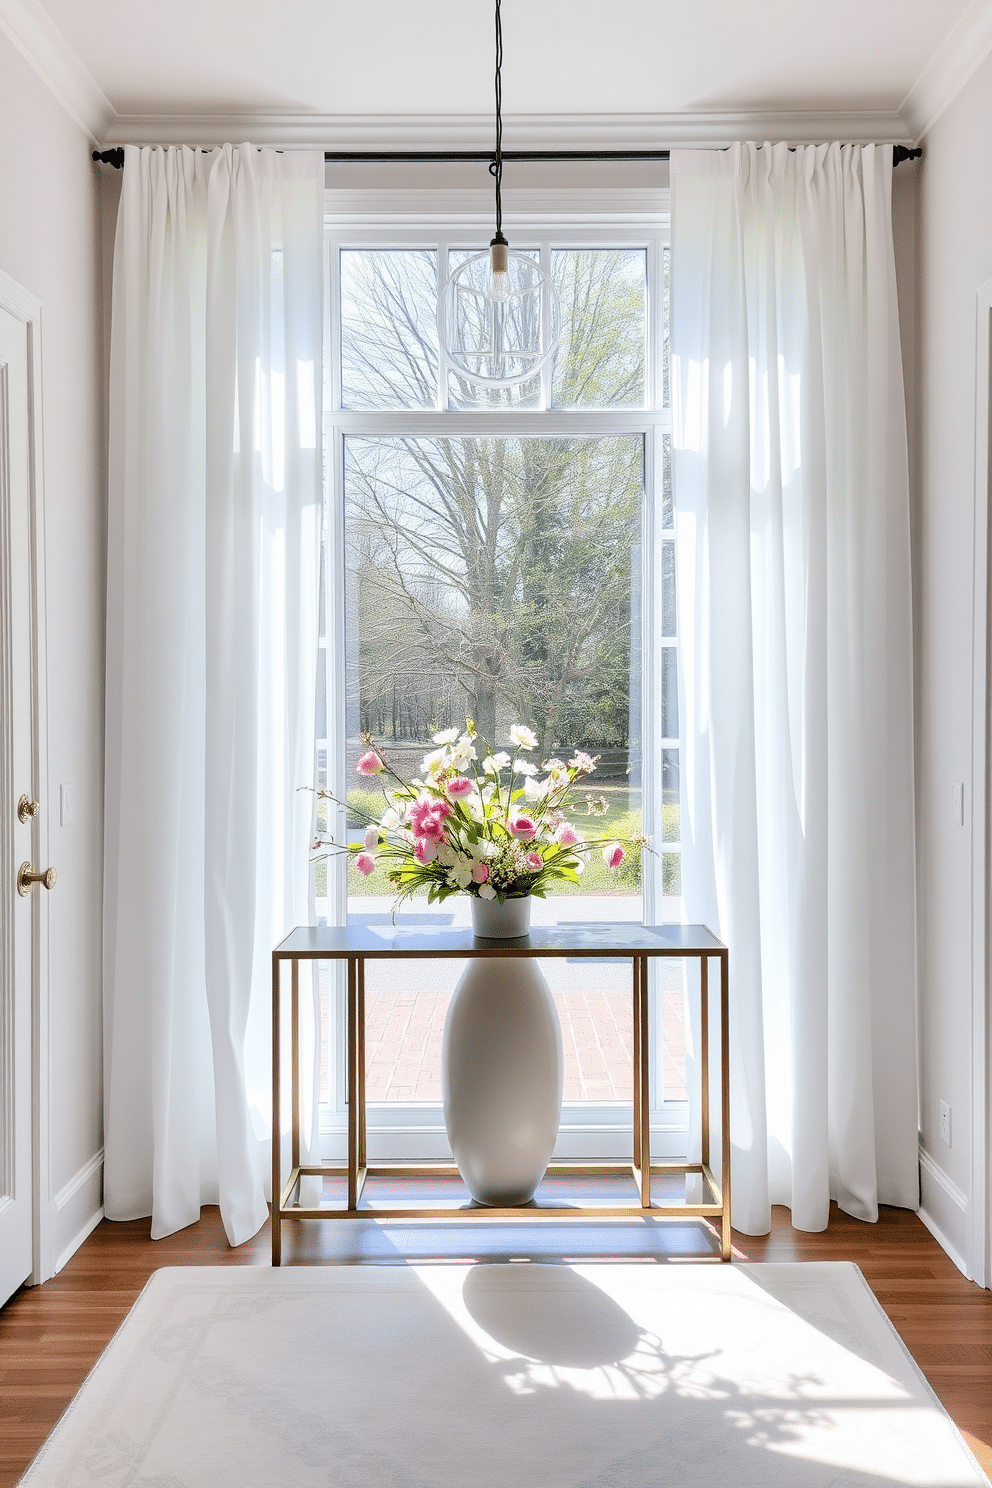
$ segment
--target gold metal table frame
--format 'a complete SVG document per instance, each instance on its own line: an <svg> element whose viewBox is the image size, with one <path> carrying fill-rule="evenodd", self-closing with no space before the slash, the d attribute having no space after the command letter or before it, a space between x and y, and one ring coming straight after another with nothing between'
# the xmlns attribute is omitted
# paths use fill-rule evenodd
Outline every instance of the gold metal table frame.
<svg viewBox="0 0 992 1488"><path fill-rule="evenodd" d="M644 926L620 922L533 926L529 936L513 940L476 939L468 929L409 930L360 927L297 927L272 952L272 1063L273 1109L271 1241L273 1266L281 1263L281 1225L286 1219L401 1219L652 1218L702 1218L719 1223L722 1260L730 1260L729 993L729 950L703 925ZM365 969L368 960L503 958L515 956L624 959L632 961L633 1033L633 1161L551 1163L548 1176L633 1174L640 1203L560 1206L531 1203L521 1207L379 1205L360 1208L366 1178L381 1176L437 1177L458 1175L454 1164L368 1163L366 1126ZM700 1015L701 1161L697 1163L651 1163L650 1145L648 960L656 958L698 959L700 966ZM347 962L348 1155L346 1168L340 1164L300 1164L299 962L341 960ZM712 957L720 962L721 1176L719 1183L711 1168L708 966ZM288 1177L282 1176L281 1103L281 1052L282 966L288 960L291 968L291 1162ZM663 1205L652 1202L651 1181L653 1175L699 1175L709 1202ZM340 1175L347 1171L347 1205L306 1207L292 1200L303 1177Z"/></svg>

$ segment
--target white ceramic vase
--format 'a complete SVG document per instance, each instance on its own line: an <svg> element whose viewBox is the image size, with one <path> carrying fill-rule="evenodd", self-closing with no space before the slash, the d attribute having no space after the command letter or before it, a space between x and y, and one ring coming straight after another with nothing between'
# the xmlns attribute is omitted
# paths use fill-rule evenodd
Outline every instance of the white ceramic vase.
<svg viewBox="0 0 992 1488"><path fill-rule="evenodd" d="M444 1028L442 1076L445 1123L454 1158L465 1184L476 1201L491 1206L517 1205L530 1201L547 1168L557 1137L562 1099L563 1065L560 1023L548 983L534 958L521 956L470 959L453 993ZM530 900L488 901L472 898L475 935L495 939L521 937L528 931Z"/></svg>

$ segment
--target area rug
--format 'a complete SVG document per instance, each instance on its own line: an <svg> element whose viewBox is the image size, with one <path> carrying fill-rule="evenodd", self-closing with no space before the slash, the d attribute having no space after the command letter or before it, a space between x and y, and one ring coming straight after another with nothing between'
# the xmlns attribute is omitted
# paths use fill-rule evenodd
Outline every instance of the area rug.
<svg viewBox="0 0 992 1488"><path fill-rule="evenodd" d="M645 1488L727 1484L735 1488L876 1488L890 1484L961 1488L988 1483L855 1267L845 1263L773 1265L530 1264L351 1268L173 1268L157 1272L22 1482L30 1488L100 1485L116 1488L563 1488Z"/></svg>

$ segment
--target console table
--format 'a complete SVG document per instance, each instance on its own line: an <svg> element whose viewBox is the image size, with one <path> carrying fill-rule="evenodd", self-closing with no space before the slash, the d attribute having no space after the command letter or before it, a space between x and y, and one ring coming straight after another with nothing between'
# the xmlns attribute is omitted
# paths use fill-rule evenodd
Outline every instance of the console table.
<svg viewBox="0 0 992 1488"><path fill-rule="evenodd" d="M392 927L302 927L294 929L272 952L272 1056L273 1110L271 1238L273 1266L281 1263L281 1222L292 1219L383 1218L622 1218L705 1218L719 1222L722 1260L730 1260L729 971L727 948L703 925L644 926L620 922L533 926L528 936L510 941L475 938L470 929L405 930ZM458 1176L455 1165L368 1164L366 1141L365 970L368 960L451 959L517 956L624 959L632 962L633 1036L633 1149L631 1162L551 1163L548 1175L600 1175L632 1173L640 1203L560 1207L533 1203L518 1207L412 1207L408 1204L360 1208L366 1179L378 1176ZM650 1145L648 998L647 961L656 958L696 958L700 965L701 1162L652 1164ZM347 963L348 1160L346 1165L300 1165L299 963L339 959ZM715 958L720 962L721 1177L718 1183L711 1167L708 962ZM281 1106L281 1067L280 1018L285 962L291 967L291 1163L284 1178L278 1129ZM652 1174L699 1175L708 1201L665 1206L651 1201ZM347 1172L347 1204L306 1207L297 1200L301 1178Z"/></svg>

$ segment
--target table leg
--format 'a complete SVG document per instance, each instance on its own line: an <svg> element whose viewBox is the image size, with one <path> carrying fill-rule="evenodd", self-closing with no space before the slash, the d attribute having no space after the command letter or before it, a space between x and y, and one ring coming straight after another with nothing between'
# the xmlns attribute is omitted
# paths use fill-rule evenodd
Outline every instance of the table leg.
<svg viewBox="0 0 992 1488"><path fill-rule="evenodd" d="M274 954L272 960L272 1082L271 1152L272 1174L272 1197L270 1214L272 1266L281 1265L281 1112L280 1089L280 981L281 963Z"/></svg>
<svg viewBox="0 0 992 1488"><path fill-rule="evenodd" d="M730 1069L729 994L729 952L725 949L720 952L721 972L721 1075L722 1159L721 1188L723 1208L722 1221L721 1256L724 1261L731 1260L731 1152Z"/></svg>
<svg viewBox="0 0 992 1488"><path fill-rule="evenodd" d="M641 1166L641 1113L640 1094L641 1038L638 960L635 956L632 960L633 973L632 994L633 1062L633 1094L632 1111L633 1155L632 1160L635 1168L639 1170Z"/></svg>
<svg viewBox="0 0 992 1488"><path fill-rule="evenodd" d="M709 1060L709 1004L708 981L708 958L704 955L699 957L700 993L700 1069L701 1091L701 1160L704 1165L710 1165L710 1083Z"/></svg>
<svg viewBox="0 0 992 1488"><path fill-rule="evenodd" d="M347 1022L348 1106L348 1208L353 1211L357 1206L359 1103L358 1040L358 963L356 958L349 957L347 963L348 991Z"/></svg>
<svg viewBox="0 0 992 1488"><path fill-rule="evenodd" d="M291 1091L292 1107L291 1130L291 1169L296 1170L300 1165L300 1057L299 1034L299 962L295 958L291 963Z"/></svg>
<svg viewBox="0 0 992 1488"><path fill-rule="evenodd" d="M649 1208L651 1203L650 1101L649 1069L650 1039L648 1012L648 979L647 958L638 955L635 959L635 980L639 1009L640 1037L640 1057L637 1075L640 1088L640 1195L642 1208Z"/></svg>

